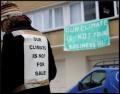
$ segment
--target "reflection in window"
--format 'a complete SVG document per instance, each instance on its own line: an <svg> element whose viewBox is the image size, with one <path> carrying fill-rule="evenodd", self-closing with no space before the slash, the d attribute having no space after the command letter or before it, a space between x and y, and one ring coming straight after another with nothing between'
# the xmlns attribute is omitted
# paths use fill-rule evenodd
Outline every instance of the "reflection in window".
<svg viewBox="0 0 120 94"><path fill-rule="evenodd" d="M94 72L92 75L92 80L96 86L102 85L104 83L105 79L105 73L103 72Z"/></svg>
<svg viewBox="0 0 120 94"><path fill-rule="evenodd" d="M89 76L85 78L82 82L82 89L86 89L90 88L91 75L89 75Z"/></svg>
<svg viewBox="0 0 120 94"><path fill-rule="evenodd" d="M102 18L113 17L114 15L114 8L113 1L99 1L99 10L100 14L99 12L100 16L101 20Z"/></svg>
<svg viewBox="0 0 120 94"><path fill-rule="evenodd" d="M84 1L84 9L85 21L96 19L95 5L95 1Z"/></svg>
<svg viewBox="0 0 120 94"><path fill-rule="evenodd" d="M58 27L63 26L63 12L62 7L58 7L60 8L55 8L55 27Z"/></svg>
<svg viewBox="0 0 120 94"><path fill-rule="evenodd" d="M70 23L72 24L76 23L80 23L81 21L81 8L80 3L73 3L75 4L71 4L70 7Z"/></svg>
<svg viewBox="0 0 120 94"><path fill-rule="evenodd" d="M94 72L90 75L85 78L81 83L82 86L81 89L84 90L97 87L102 85L104 83L105 79L105 72L103 71L98 71Z"/></svg>
<svg viewBox="0 0 120 94"><path fill-rule="evenodd" d="M89 83L90 81L91 76L87 76L89 77L85 77L87 78L84 80L83 79L83 83Z"/></svg>

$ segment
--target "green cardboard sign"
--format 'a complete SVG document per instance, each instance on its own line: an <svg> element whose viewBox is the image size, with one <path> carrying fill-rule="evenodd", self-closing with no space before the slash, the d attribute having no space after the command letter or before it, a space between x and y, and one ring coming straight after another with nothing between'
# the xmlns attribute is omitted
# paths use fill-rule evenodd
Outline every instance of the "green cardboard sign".
<svg viewBox="0 0 120 94"><path fill-rule="evenodd" d="M110 45L109 29L109 24L107 19L103 19L101 20L97 20L91 21L81 24L77 24L66 26L64 29L64 50L66 51L70 51L85 50L95 49L104 47Z"/></svg>

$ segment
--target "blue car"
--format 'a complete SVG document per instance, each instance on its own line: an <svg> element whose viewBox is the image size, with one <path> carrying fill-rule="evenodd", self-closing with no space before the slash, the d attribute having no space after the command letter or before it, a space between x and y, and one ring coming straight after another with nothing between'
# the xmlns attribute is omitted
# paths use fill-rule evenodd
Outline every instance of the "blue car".
<svg viewBox="0 0 120 94"><path fill-rule="evenodd" d="M119 68L95 68L90 72L82 79L73 87L67 92L70 93L119 93Z"/></svg>

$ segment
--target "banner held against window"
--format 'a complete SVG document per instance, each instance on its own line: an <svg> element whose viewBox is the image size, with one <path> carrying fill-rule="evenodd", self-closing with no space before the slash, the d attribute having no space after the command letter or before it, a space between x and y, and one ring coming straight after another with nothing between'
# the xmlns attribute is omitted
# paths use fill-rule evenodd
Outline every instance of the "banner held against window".
<svg viewBox="0 0 120 94"><path fill-rule="evenodd" d="M86 50L95 49L105 47L110 45L109 29L109 24L107 19L102 19L100 20L91 21L81 24L77 24L66 26L64 29L64 51L71 51Z"/></svg>

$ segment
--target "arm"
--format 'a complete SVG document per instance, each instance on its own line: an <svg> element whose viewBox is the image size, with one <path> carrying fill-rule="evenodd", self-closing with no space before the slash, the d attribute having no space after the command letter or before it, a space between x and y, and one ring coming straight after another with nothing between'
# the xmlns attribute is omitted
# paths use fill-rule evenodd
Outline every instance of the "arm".
<svg viewBox="0 0 120 94"><path fill-rule="evenodd" d="M49 42L48 40L48 44L49 56L49 79L50 81L54 79L56 75L57 71L54 58L51 47Z"/></svg>
<svg viewBox="0 0 120 94"><path fill-rule="evenodd" d="M2 94L9 94L12 90L14 87L14 75L15 77L14 70L15 72L14 67L15 58L14 60L15 57L14 44L14 36L13 38L12 34L5 34L3 38L2 55L1 53L2 59L2 68L1 66L2 70L1 68L2 73L1 77L2 79L1 83L2 81Z"/></svg>

